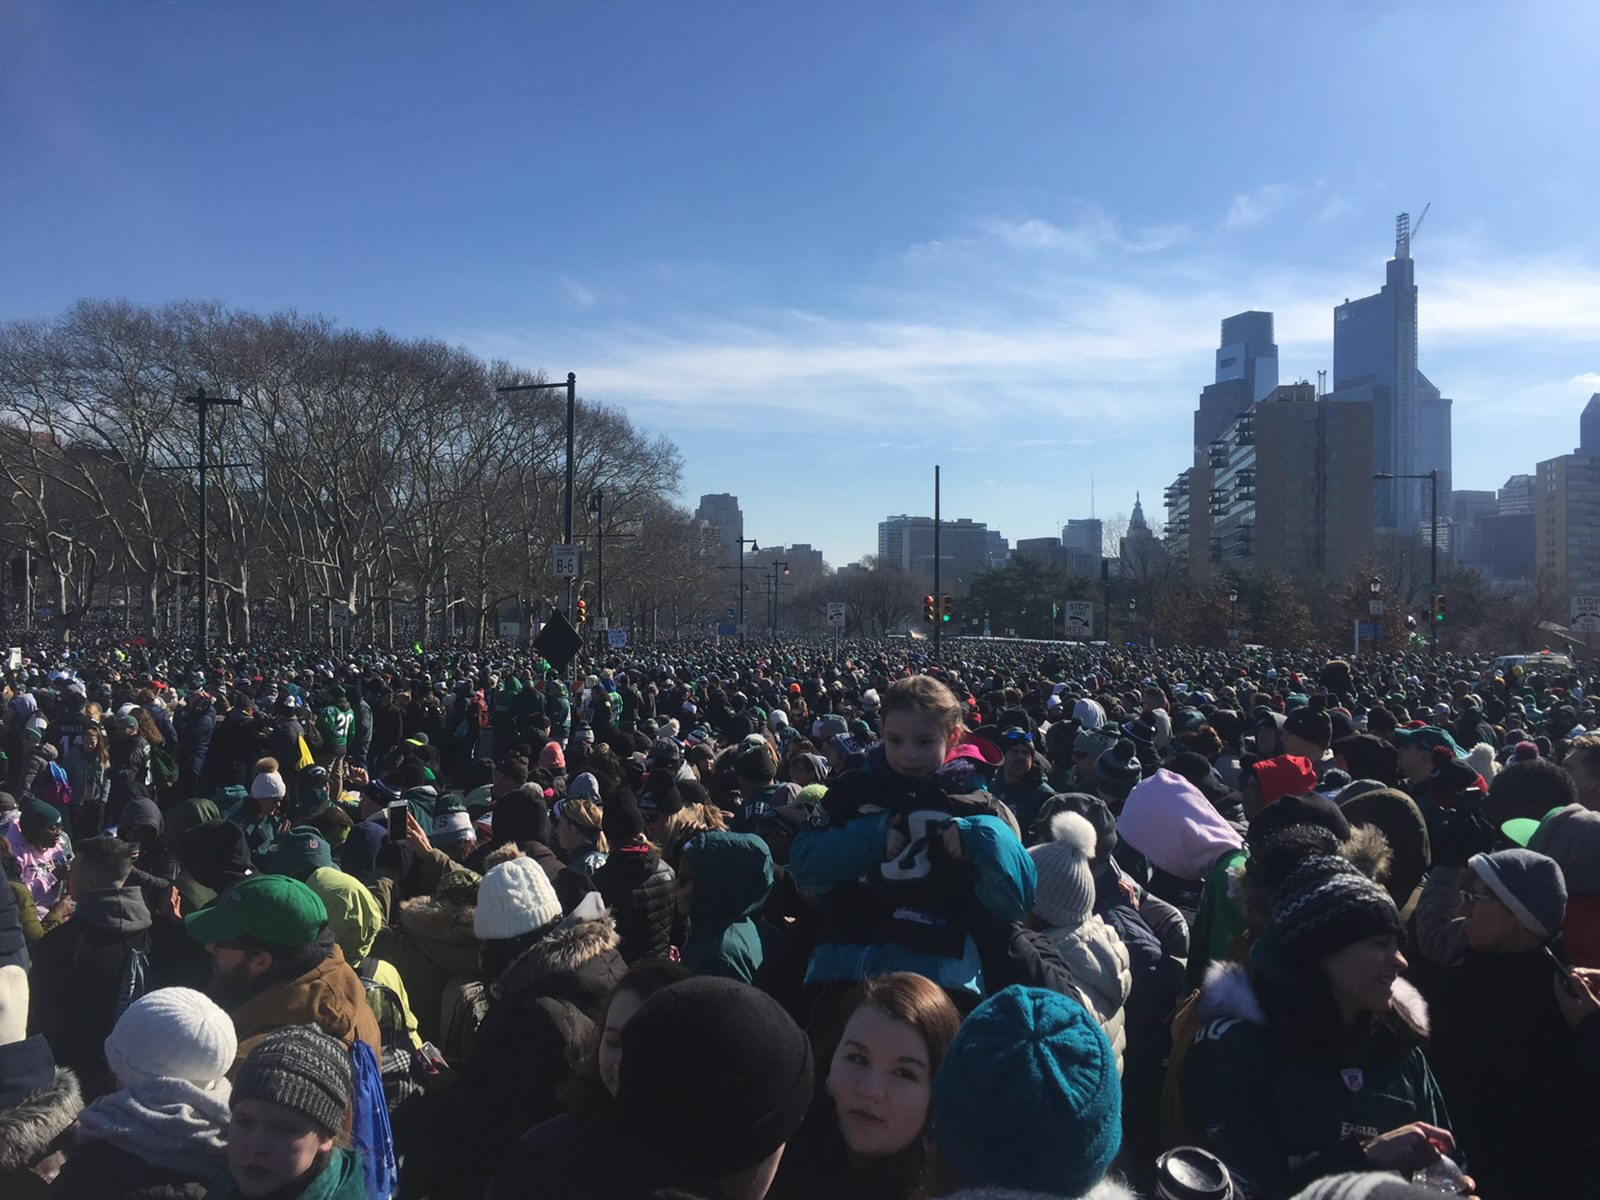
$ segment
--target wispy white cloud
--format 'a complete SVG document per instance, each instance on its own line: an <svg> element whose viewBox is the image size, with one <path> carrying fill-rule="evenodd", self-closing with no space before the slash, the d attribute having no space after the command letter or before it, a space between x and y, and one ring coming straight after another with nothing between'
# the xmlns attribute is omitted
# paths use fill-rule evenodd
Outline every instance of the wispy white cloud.
<svg viewBox="0 0 1600 1200"><path fill-rule="evenodd" d="M563 290L571 302L581 308L590 308L596 303L596 296L592 291L571 277L563 275L558 278Z"/></svg>
<svg viewBox="0 0 1600 1200"><path fill-rule="evenodd" d="M1224 227L1230 229L1244 228L1260 224L1281 210L1296 197L1298 190L1294 185L1286 183L1271 183L1247 192L1234 194L1223 222Z"/></svg>

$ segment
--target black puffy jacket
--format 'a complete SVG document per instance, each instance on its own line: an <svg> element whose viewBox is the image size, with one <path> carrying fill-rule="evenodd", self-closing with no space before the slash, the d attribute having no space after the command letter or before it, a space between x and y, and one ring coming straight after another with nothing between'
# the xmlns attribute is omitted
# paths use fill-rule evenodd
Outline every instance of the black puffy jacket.
<svg viewBox="0 0 1600 1200"><path fill-rule="evenodd" d="M503 970L491 985L492 999L478 1032L471 1060L462 1065L460 1078L446 1089L430 1094L418 1131L423 1138L407 1161L402 1195L442 1200L479 1200L487 1190L504 1147L529 1128L562 1112L558 1089L582 1062L608 997L625 972L614 924L610 917L553 928ZM454 1153L437 1153L439 1146L452 1147Z"/></svg>
<svg viewBox="0 0 1600 1200"><path fill-rule="evenodd" d="M648 846L613 849L603 865L594 873L593 880L607 906L612 910L621 939L620 952L629 966L646 959L668 957L675 911L676 880L672 869Z"/></svg>

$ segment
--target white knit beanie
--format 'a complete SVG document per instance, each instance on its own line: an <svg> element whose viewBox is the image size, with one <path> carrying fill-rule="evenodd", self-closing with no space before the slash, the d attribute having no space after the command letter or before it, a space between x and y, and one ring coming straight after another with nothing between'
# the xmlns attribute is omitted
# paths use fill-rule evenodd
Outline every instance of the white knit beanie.
<svg viewBox="0 0 1600 1200"><path fill-rule="evenodd" d="M1466 761L1487 782L1492 780L1499 770L1495 748L1487 742L1479 742L1473 746L1466 756Z"/></svg>
<svg viewBox="0 0 1600 1200"><path fill-rule="evenodd" d="M479 886L473 926L475 935L482 940L508 939L524 935L562 916L560 903L544 870L532 858L522 857L499 864L485 874Z"/></svg>
<svg viewBox="0 0 1600 1200"><path fill-rule="evenodd" d="M236 1058L237 1046L235 1029L230 1016L205 994L178 986L151 991L127 1007L104 1043L107 1062L124 1088L152 1078L181 1078L204 1088L224 1077Z"/></svg>
<svg viewBox="0 0 1600 1200"><path fill-rule="evenodd" d="M1075 811L1055 814L1050 823L1051 840L1028 849L1037 873L1033 912L1053 927L1076 928L1091 915L1094 906L1095 886L1089 864L1096 850L1097 834L1089 820Z"/></svg>
<svg viewBox="0 0 1600 1200"><path fill-rule="evenodd" d="M258 799L285 798L287 789L285 783L280 773L276 771L258 773L252 782L250 792L252 798Z"/></svg>

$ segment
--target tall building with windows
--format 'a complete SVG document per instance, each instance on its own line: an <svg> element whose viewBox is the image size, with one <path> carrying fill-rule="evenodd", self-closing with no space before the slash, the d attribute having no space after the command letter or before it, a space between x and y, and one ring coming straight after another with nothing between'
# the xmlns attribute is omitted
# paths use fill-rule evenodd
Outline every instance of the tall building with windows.
<svg viewBox="0 0 1600 1200"><path fill-rule="evenodd" d="M1374 418L1372 473L1418 476L1436 468L1440 473L1440 511L1447 511L1450 474L1450 404L1418 370L1418 294L1411 251L1411 228L1408 213L1397 218L1395 255L1386 266L1386 281L1378 293L1341 304L1334 311L1333 400L1370 404ZM1375 527L1417 533L1431 513L1426 480L1399 479L1381 483L1375 489L1373 518Z"/></svg>
<svg viewBox="0 0 1600 1200"><path fill-rule="evenodd" d="M1498 491L1499 511L1501 515L1532 514L1535 510L1534 494L1535 480L1534 475L1524 474L1510 476Z"/></svg>
<svg viewBox="0 0 1600 1200"><path fill-rule="evenodd" d="M931 517L900 515L889 517L878 525L878 559L880 563L897 565L909 570L932 572L934 559L934 523ZM961 578L967 578L989 564L988 525L962 518L941 521L939 552L943 569L954 569Z"/></svg>
<svg viewBox="0 0 1600 1200"><path fill-rule="evenodd" d="M1372 549L1371 412L1365 404L1316 397L1314 384L1281 385L1265 400L1237 418L1208 446L1203 462L1181 475L1168 490L1168 543L1173 552L1184 554L1191 579L1203 580L1216 574L1276 572L1295 577L1340 580L1369 557Z"/></svg>
<svg viewBox="0 0 1600 1200"><path fill-rule="evenodd" d="M1577 453L1592 456L1600 455L1600 393L1593 393L1580 416L1580 441Z"/></svg>
<svg viewBox="0 0 1600 1200"><path fill-rule="evenodd" d="M1104 550L1103 522L1097 518L1076 518L1068 520L1062 531L1061 542L1067 553L1068 570L1075 574L1098 577Z"/></svg>
<svg viewBox="0 0 1600 1200"><path fill-rule="evenodd" d="M1600 455L1580 451L1538 463L1534 479L1534 503L1537 553L1536 572L1570 594L1592 593L1600 588ZM1582 424L1596 404L1593 398L1580 419L1580 439L1585 430Z"/></svg>
<svg viewBox="0 0 1600 1200"><path fill-rule="evenodd" d="M737 498L730 494L709 494L702 496L695 512L695 519L705 523L716 531L728 561L734 563L738 561L740 540L744 537L743 517Z"/></svg>
<svg viewBox="0 0 1600 1200"><path fill-rule="evenodd" d="M1250 311L1222 319L1220 347L1216 353L1214 382L1202 391L1194 420L1194 444L1198 451L1209 444L1238 415L1270 394L1278 384L1278 349L1274 339L1274 318L1271 312Z"/></svg>

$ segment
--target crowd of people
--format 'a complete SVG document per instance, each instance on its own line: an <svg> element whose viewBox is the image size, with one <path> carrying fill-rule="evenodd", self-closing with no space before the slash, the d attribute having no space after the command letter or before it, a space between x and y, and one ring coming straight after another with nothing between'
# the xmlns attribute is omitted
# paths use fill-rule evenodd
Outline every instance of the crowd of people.
<svg viewBox="0 0 1600 1200"><path fill-rule="evenodd" d="M1123 649L968 640L933 661L919 642L662 645L554 667L531 652L231 651L205 662L154 646L38 651L4 675L0 770L0 1195L7 1197L461 1200L1162 1197L1198 1200L1476 1195L1488 1200L1574 1200L1599 1194L1586 1137L1600 1125L1600 723L1589 669L1535 657L1515 668L1456 658Z"/></svg>

